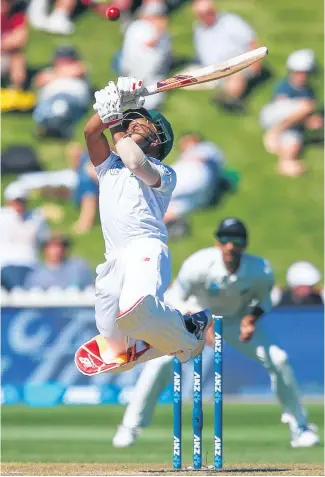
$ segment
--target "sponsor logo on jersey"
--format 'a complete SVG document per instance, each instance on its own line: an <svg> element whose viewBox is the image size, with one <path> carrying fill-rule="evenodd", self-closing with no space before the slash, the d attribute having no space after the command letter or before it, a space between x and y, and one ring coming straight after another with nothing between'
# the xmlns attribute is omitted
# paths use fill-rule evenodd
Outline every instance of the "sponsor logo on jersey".
<svg viewBox="0 0 325 477"><path fill-rule="evenodd" d="M220 287L218 283L216 282L210 282L208 285L208 292L211 296L215 296L219 294L220 290Z"/></svg>
<svg viewBox="0 0 325 477"><path fill-rule="evenodd" d="M121 169L125 168L125 166L120 157L115 154L113 154L111 158L110 157L108 165L109 173L112 175L118 175L121 170Z"/></svg>
<svg viewBox="0 0 325 477"><path fill-rule="evenodd" d="M172 175L173 171L169 168L165 167L162 169L164 170L164 174L167 175L167 176Z"/></svg>

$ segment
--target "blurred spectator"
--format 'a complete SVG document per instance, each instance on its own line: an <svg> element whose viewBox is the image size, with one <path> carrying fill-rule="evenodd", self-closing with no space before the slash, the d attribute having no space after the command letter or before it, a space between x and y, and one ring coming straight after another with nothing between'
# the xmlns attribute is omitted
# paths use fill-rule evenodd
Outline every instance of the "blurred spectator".
<svg viewBox="0 0 325 477"><path fill-rule="evenodd" d="M119 70L121 75L134 77L143 79L145 85L150 85L157 82L162 79L166 78L171 62L171 48L170 37L167 31L168 21L165 11L165 6L161 3L144 3L139 12L139 18L133 21L126 30L120 58ZM146 109L154 109L160 106L165 96L164 92L146 98L145 105Z"/></svg>
<svg viewBox="0 0 325 477"><path fill-rule="evenodd" d="M26 195L23 190L18 189L13 185L9 185L5 190L4 195L6 204L1 209L0 257L1 271L1 286L9 290L17 286L23 286L26 276L31 272L37 261L37 251L38 247L49 235L49 229L40 209L29 210L27 204Z"/></svg>
<svg viewBox="0 0 325 477"><path fill-rule="evenodd" d="M302 150L304 141L304 131L306 128L315 129L319 129L323 128L323 119L321 115L316 113L316 108L315 95L309 83L311 73L315 71L316 63L314 52L309 49L295 51L289 55L287 61L288 75L276 85L273 95L272 101L261 110L260 120L263 127L266 131L264 138L264 144L267 151L271 153L275 153L279 158L278 167L278 172L284 175L291 176L298 176L305 172L306 167L302 165L298 158Z"/></svg>
<svg viewBox="0 0 325 477"><path fill-rule="evenodd" d="M17 144L13 143L2 148L1 153L1 175L17 174L25 172L37 171L41 171L41 164L38 156L38 152L35 148L23 143Z"/></svg>
<svg viewBox="0 0 325 477"><path fill-rule="evenodd" d="M99 190L98 181L95 169L91 162L87 151L84 150L81 145L76 144L69 147L68 152L68 158L77 174L77 184L73 192L73 199L75 203L80 209L80 214L78 219L73 226L74 233L81 234L88 232L94 224L96 218L98 201Z"/></svg>
<svg viewBox="0 0 325 477"><path fill-rule="evenodd" d="M77 207L80 208L80 215L73 227L74 232L80 234L88 232L94 224L97 212L98 196L98 182L94 167L91 162L88 154L80 144L76 143L71 145L67 148L67 161L71 169L66 169L54 171L46 171L26 173L18 176L16 181L12 183L16 189L26 194L33 190L44 190L51 193L52 196L66 197L70 196ZM68 189L68 195L62 191Z"/></svg>
<svg viewBox="0 0 325 477"><path fill-rule="evenodd" d="M316 267L309 262L300 261L302 262L296 262L289 267L286 278L288 287L283 292L279 305L294 305L298 306L303 305L322 305L323 303L320 293L315 287L321 281L321 273Z"/></svg>
<svg viewBox="0 0 325 477"><path fill-rule="evenodd" d="M67 237L60 235L53 235L43 244L44 262L38 264L32 272L28 276L24 287L28 289L35 288L40 288L46 290L54 286L64 289L71 287L75 287L83 289L93 284L94 278L93 273L87 262L79 258L69 257L71 242Z"/></svg>
<svg viewBox="0 0 325 477"><path fill-rule="evenodd" d="M169 225L185 216L195 209L209 206L214 199L221 193L222 171L225 164L225 160L223 152L214 144L204 140L200 133L196 132L187 132L181 136L179 143L180 155L178 159L172 166L177 174L177 183L175 188L167 211L165 217L165 222Z"/></svg>
<svg viewBox="0 0 325 477"><path fill-rule="evenodd" d="M10 87L17 89L23 88L27 77L25 57L24 49L28 41L28 29L26 20L26 16L23 3L11 0L1 0L1 74L2 86L4 77L8 77Z"/></svg>
<svg viewBox="0 0 325 477"><path fill-rule="evenodd" d="M49 12L51 4L50 0L31 0L28 10L29 21L34 28L56 34L69 35L74 32L74 26L71 17L77 4L77 0L55 0L50 15Z"/></svg>
<svg viewBox="0 0 325 477"><path fill-rule="evenodd" d="M246 21L236 14L224 12L218 12L212 0L195 0L193 4L193 9L198 22L194 28L194 41L197 57L202 66L206 66L220 63L233 57L244 53L259 46L255 31L251 27ZM262 62L257 62L249 68L247 68L236 74L220 80L216 83L220 91L215 99L218 104L229 111L239 112L243 110L242 98L247 88L248 80L261 74Z"/></svg>
<svg viewBox="0 0 325 477"><path fill-rule="evenodd" d="M54 54L52 62L52 67L44 69L35 76L35 84L39 89L37 105L33 115L34 119L38 126L37 133L41 136L51 136L63 138L71 137L73 133L73 127L81 118L83 114L87 111L90 99L90 89L86 74L86 65L80 58L76 50L72 46L66 45L57 48Z"/></svg>

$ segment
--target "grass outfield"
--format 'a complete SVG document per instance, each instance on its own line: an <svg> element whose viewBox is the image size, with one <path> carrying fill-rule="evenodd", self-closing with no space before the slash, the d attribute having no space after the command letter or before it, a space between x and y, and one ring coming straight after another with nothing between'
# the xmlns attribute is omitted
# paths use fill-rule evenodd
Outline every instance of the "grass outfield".
<svg viewBox="0 0 325 477"><path fill-rule="evenodd" d="M228 198L220 208L198 213L193 218L193 236L171 246L175 273L185 258L199 248L209 246L212 241L211 233L220 219L226 215L236 215L247 221L251 234L251 252L264 255L270 259L276 272L278 283L284 283L286 269L294 261L303 259L311 261L322 268L323 260L323 150L318 146L307 147L305 158L311 171L304 177L294 179L279 177L275 172L275 158L265 152L261 140L261 130L258 124L258 115L262 105L269 101L274 82L286 71L284 67L287 56L292 50L300 48L313 48L321 65L323 61L323 0L308 2L301 0L218 0L218 7L239 13L250 22L260 34L262 43L269 47L270 55L267 61L274 75L265 85L259 87L248 100L248 115L243 118L220 113L210 104L208 93L180 91L169 94L164 110L174 127L177 140L182 130L200 130L210 140L217 142L225 152L229 166L238 170L242 177L239 193ZM110 60L122 42L118 23L111 23L90 12L77 19L76 32L70 41L79 48L90 67L94 85L103 86L108 79L115 76L110 69ZM44 167L52 170L66 167L64 156L65 145L51 140L38 143L32 134L33 126L30 115L2 115L2 145L6 146L17 141L37 147ZM179 56L193 56L191 28L192 18L191 10L188 6L173 16L171 26L175 54ZM55 46L68 41L64 38L33 31L28 51L28 61L32 66L42 65L47 62ZM76 238L75 251L91 261L93 265L103 260L103 243L99 224L89 234ZM55 228L68 232L77 217L77 211L70 205L57 201L64 209L63 223L55 224ZM323 94L321 72L315 83L319 96ZM84 122L78 126L75 140L84 141L82 133ZM171 162L178 156L175 149L167 161ZM33 204L42 205L42 200L35 199Z"/></svg>
<svg viewBox="0 0 325 477"><path fill-rule="evenodd" d="M171 467L172 442L172 411L170 406L159 406L152 425L143 432L136 445L128 449L113 449L111 442L116 427L120 422L123 411L122 406L68 406L45 408L32 408L16 406L3 406L2 411L2 462L6 469L5 463L109 463L116 469L123 469L115 464L133 464L133 470L143 468L142 465L150 469L151 465ZM280 423L280 408L276 405L225 404L224 409L224 467L248 464L257 469L271 463L274 469L286 469L286 465L294 466L300 464L307 465L323 464L323 446L309 449L291 449L289 445L289 434L288 427ZM208 463L212 463L213 429L213 406L208 404L205 408L205 418L203 456L207 455ZM191 420L191 406L184 406L183 433L184 464L191 464L192 435ZM323 435L323 406L314 404L308 407L310 420L319 426L320 435ZM303 475L321 475L306 473Z"/></svg>

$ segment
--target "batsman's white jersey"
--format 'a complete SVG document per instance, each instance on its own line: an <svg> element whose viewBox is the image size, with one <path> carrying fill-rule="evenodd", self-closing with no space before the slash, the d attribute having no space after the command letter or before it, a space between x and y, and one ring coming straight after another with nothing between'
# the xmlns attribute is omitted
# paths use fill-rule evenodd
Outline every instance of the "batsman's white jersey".
<svg viewBox="0 0 325 477"><path fill-rule="evenodd" d="M156 158L149 158L156 165L161 177L161 184L159 188L153 188L147 185L128 170L119 157L112 151L108 159L95 168L99 182L99 210L107 258L112 249L119 248L126 246L135 239L150 238L158 239L166 245L168 237L166 228L163 219L173 191L176 185L176 174L172 168L162 164Z"/></svg>
<svg viewBox="0 0 325 477"><path fill-rule="evenodd" d="M165 295L165 302L184 313L189 312L195 312L203 308L210 308L213 313L224 316L223 335L226 342L236 348L244 354L258 361L266 367L271 379L272 389L276 394L282 406L284 414L288 415L292 432L307 424L306 414L301 404L295 378L284 350L280 349L265 332L262 325L263 317L256 323L256 331L248 342L239 341L241 319L252 311L252 307L258 306L267 312L271 309L271 299L270 294L273 283L273 275L269 262L259 257L243 253L239 269L234 274L230 274L225 267L220 248L213 247L197 252L186 260L173 284ZM171 378L172 370L172 358L166 356L146 363L137 383L131 401L126 410L123 420L123 425L127 428L145 427L150 424L159 395Z"/></svg>

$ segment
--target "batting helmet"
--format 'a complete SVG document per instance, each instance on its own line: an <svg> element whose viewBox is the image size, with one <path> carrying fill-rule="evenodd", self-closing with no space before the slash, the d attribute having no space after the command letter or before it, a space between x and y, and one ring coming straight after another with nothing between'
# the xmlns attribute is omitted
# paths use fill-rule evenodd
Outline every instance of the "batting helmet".
<svg viewBox="0 0 325 477"><path fill-rule="evenodd" d="M156 110L147 110L144 108L140 108L135 110L128 110L124 112L123 118L123 122L127 128L127 123L131 121L140 117L145 118L154 124L157 130L156 134L158 138L160 146L160 150L158 158L162 161L170 152L172 148L174 140L174 136L173 131L171 125L168 121L163 114Z"/></svg>
<svg viewBox="0 0 325 477"><path fill-rule="evenodd" d="M170 123L163 114L156 110L149 110L149 114L158 131L158 134L161 140L162 149L162 153L160 155L161 160L165 159L170 152L172 148L174 140L174 136L172 128Z"/></svg>

